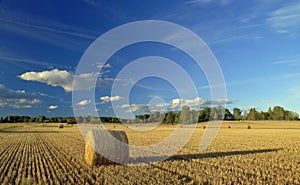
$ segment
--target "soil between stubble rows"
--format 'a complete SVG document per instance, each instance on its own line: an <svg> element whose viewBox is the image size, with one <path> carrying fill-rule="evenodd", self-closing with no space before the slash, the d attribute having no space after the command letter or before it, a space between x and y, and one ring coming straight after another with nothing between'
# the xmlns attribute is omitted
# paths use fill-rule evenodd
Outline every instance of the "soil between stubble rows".
<svg viewBox="0 0 300 185"><path fill-rule="evenodd" d="M159 162L148 165L134 166L118 165L91 167L84 162L84 141L76 125L72 127L66 126L60 130L56 124L45 126L37 124L23 124L19 127L4 124L0 124L0 184L232 184L238 184L300 184L300 122L224 122L216 139L210 147L202 153L198 151L199 142L204 131L203 127L204 123L199 124L192 138L182 150L175 156L163 162ZM107 129L126 130L130 144L143 145L154 143L170 134L175 127L169 126L163 126L156 129L152 132L141 132L137 133L121 125L107 125ZM252 129L245 129L248 124L252 124ZM231 125L230 130L227 125Z"/></svg>

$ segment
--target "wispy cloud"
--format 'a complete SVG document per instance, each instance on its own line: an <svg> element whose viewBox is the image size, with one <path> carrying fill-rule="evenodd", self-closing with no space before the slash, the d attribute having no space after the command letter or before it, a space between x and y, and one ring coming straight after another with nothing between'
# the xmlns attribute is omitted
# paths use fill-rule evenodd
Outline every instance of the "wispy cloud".
<svg viewBox="0 0 300 185"><path fill-rule="evenodd" d="M229 4L232 0L190 0L192 1L187 1L188 4L192 4L204 6L212 4L215 5L224 6Z"/></svg>
<svg viewBox="0 0 300 185"><path fill-rule="evenodd" d="M293 56L289 56L273 61L272 64L278 64L291 65L296 66L300 65L300 55L291 55Z"/></svg>
<svg viewBox="0 0 300 185"><path fill-rule="evenodd" d="M115 20L119 22L125 22L123 23L130 21L130 20L134 21L138 18L133 17L130 15L123 9L113 5L113 3L108 2L100 0L81 0L84 2L89 5L98 10L97 13L104 17L108 19L108 21L113 21Z"/></svg>
<svg viewBox="0 0 300 185"><path fill-rule="evenodd" d="M37 23L25 23L17 21L15 21L7 19L1 19L0 17L0 21L3 22L16 26L19 26L25 28L35 29L37 30L49 32L59 34L76 37L87 39L94 40L98 37L90 35L79 32L87 31L81 29L69 26L67 26L57 23L54 24L56 25L51 25L54 27L48 27L40 25L34 25ZM63 30L66 29L70 30L71 31Z"/></svg>
<svg viewBox="0 0 300 185"><path fill-rule="evenodd" d="M242 35L226 36L224 35L223 37L217 38L209 43L211 44L209 45L219 44L231 42L238 41L242 39L247 39L251 38L249 34L244 34L246 35Z"/></svg>
<svg viewBox="0 0 300 185"><path fill-rule="evenodd" d="M71 67L61 65L59 64L50 63L45 61L36 60L24 58L13 56L1 56L0 54L0 60L1 62L5 62L17 64L23 63L26 64L30 64L44 66L48 68L60 67L61 68L69 68Z"/></svg>
<svg viewBox="0 0 300 185"><path fill-rule="evenodd" d="M299 33L300 27L300 5L297 1L297 3L291 3L281 7L274 11L269 14L269 16L266 21L267 21L268 24L274 28L275 28L278 33L282 33L293 32L298 31Z"/></svg>
<svg viewBox="0 0 300 185"><path fill-rule="evenodd" d="M30 93L25 92L27 91L21 90L14 90L6 88L4 85L0 84L0 107L9 106L7 107L18 108L30 108L34 105L36 105L42 103L42 101L38 99L37 95Z"/></svg>
<svg viewBox="0 0 300 185"><path fill-rule="evenodd" d="M282 73L280 74L279 74L271 76L267 76L257 77L249 79L238 80L234 81L229 81L225 83L226 87L231 86L237 86L242 85L255 83L256 85L258 81L264 81L265 83L277 81L282 80L296 79L300 78L300 73ZM200 89L208 89L213 88L224 87L224 84L215 84L213 85L207 85L199 87L197 88Z"/></svg>
<svg viewBox="0 0 300 185"><path fill-rule="evenodd" d="M9 8L1 7L0 10L0 23L1 29L8 30L13 33L17 34L33 39L39 40L47 43L54 44L58 46L63 47L67 49L74 50L82 49L82 45L83 43L87 44L92 40L96 39L98 34L96 34L90 30L80 28L55 21L46 19L40 17L36 17L14 11Z"/></svg>

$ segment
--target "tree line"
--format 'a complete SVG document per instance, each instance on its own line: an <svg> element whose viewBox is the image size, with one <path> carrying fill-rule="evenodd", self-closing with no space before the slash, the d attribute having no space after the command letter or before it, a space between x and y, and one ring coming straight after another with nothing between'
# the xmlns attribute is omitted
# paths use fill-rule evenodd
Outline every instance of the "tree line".
<svg viewBox="0 0 300 185"><path fill-rule="evenodd" d="M238 108L234 108L232 113L227 109L221 106L213 107L206 107L200 110L192 110L187 106L183 106L181 111L170 111L166 113L155 112L150 114L136 115L134 119L125 119L113 117L100 117L101 122L108 123L125 123L129 124L136 123L147 123L160 122L164 124L176 124L180 123L184 124L188 124L207 121L212 120L299 120L299 115L295 112L287 110L280 106L275 106L272 108L270 107L267 112L262 111L260 112L253 108L247 111L243 111ZM24 122L47 123L62 123L75 124L76 122L81 123L99 123L99 118L92 116L80 116L75 118L73 117L50 117L48 118L42 115L36 117L24 116L14 116L10 115L5 117L0 117L0 123L17 123Z"/></svg>
<svg viewBox="0 0 300 185"><path fill-rule="evenodd" d="M212 120L299 120L299 115L295 112L287 110L280 106L275 106L272 108L270 107L267 112L263 111L259 112L254 108L244 111L238 108L234 108L232 113L227 109L221 106L211 108L207 107L201 110L190 110L188 106L183 106L182 110L178 112L171 111L164 114L156 112L153 114L137 115L135 120L130 120L134 123L137 119L140 122L161 122L167 124L175 124L180 123L187 124L207 121Z"/></svg>
<svg viewBox="0 0 300 185"><path fill-rule="evenodd" d="M280 106L274 106L273 109L270 107L269 107L268 111L264 112L265 111L258 112L255 108L251 108L249 111L245 111L243 115L242 116L242 112L240 109L236 108L233 109L233 113L234 119L239 120L244 120L242 119L249 120L299 120L299 114L295 112L287 110Z"/></svg>
<svg viewBox="0 0 300 185"><path fill-rule="evenodd" d="M73 117L50 117L48 118L42 115L36 117L24 116L14 116L10 115L5 117L0 117L0 123L20 123L24 122L24 123L28 122L39 123L74 123L75 118Z"/></svg>

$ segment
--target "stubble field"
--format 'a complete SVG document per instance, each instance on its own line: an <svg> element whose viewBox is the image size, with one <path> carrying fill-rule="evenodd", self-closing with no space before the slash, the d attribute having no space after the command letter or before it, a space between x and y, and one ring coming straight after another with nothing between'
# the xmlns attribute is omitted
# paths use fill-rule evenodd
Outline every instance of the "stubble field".
<svg viewBox="0 0 300 185"><path fill-rule="evenodd" d="M58 124L28 124L24 123L14 124L0 124L0 184L7 184L300 184L300 122L280 122L262 121L260 122L224 122L216 138L207 150L199 152L199 143L204 132L203 126L207 123L200 123L191 139L179 153L166 161L153 163L149 165L114 165L89 167L84 160L85 142L77 126L66 126L62 129L58 129ZM130 145L146 145L157 142L166 137L174 130L175 126L161 126L153 131L143 132L135 132L121 125L106 125L106 129L123 130L127 133ZM246 128L250 123L251 129Z"/></svg>

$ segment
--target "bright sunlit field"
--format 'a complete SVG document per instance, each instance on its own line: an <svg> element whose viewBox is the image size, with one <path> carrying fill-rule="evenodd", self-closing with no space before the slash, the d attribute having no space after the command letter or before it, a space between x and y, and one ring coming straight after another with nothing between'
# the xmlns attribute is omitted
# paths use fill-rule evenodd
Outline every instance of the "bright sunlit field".
<svg viewBox="0 0 300 185"><path fill-rule="evenodd" d="M84 162L85 142L79 130L77 125L65 125L63 129L59 129L57 124L49 124L45 125L32 123L4 124L0 124L0 182L7 184L13 183L20 184L134 184L300 184L300 122L272 121L264 121L248 122L224 122L216 138L206 151L199 152L198 148L206 123L199 123L193 136L183 149L176 155L163 162L156 162L149 165L142 165L136 166L130 165L89 166ZM152 131L142 132L136 132L122 125L107 124L105 129L124 130L127 134L131 145L147 145L155 143L166 137L174 130L175 126L162 125ZM247 125L251 125L251 129L247 129Z"/></svg>

